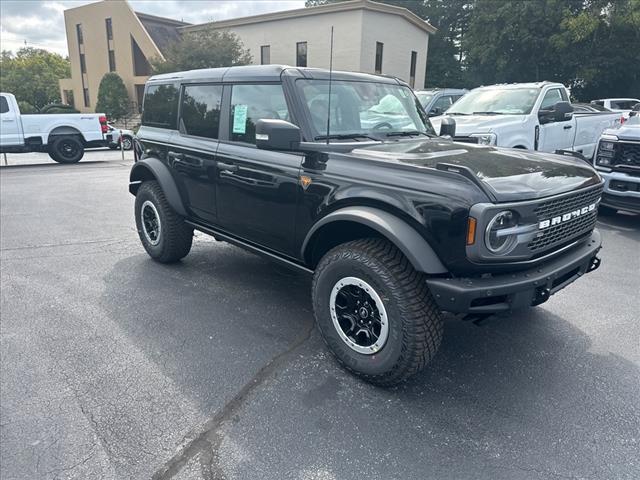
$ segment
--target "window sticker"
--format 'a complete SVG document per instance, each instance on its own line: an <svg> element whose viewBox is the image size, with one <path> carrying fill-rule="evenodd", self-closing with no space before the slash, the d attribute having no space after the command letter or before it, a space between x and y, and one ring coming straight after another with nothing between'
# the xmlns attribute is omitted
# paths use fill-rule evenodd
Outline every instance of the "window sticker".
<svg viewBox="0 0 640 480"><path fill-rule="evenodd" d="M234 109L233 125L232 132L235 134L246 134L246 126L248 105L236 105Z"/></svg>

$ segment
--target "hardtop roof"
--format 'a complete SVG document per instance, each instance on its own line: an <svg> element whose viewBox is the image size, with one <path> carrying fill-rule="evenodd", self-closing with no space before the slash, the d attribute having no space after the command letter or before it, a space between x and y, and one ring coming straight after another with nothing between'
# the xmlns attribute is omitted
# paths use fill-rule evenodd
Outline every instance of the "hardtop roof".
<svg viewBox="0 0 640 480"><path fill-rule="evenodd" d="M232 82L269 81L280 81L283 74L301 78L318 79L328 80L330 73L327 69L294 67L285 65L250 65L246 66L225 67L193 70L155 75L149 78L148 84L180 82L184 83L217 82L221 83ZM335 71L331 72L333 80L364 81L406 85L404 82L394 77L355 72Z"/></svg>

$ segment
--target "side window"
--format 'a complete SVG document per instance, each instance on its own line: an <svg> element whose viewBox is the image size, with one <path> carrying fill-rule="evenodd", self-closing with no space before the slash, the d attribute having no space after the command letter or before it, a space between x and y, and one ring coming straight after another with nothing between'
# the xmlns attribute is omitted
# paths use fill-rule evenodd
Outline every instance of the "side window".
<svg viewBox="0 0 640 480"><path fill-rule="evenodd" d="M0 113L5 113L9 112L9 108L8 103L6 97L2 96L1 98L0 96Z"/></svg>
<svg viewBox="0 0 640 480"><path fill-rule="evenodd" d="M432 108L432 110L436 109L436 108L440 109L440 113L445 111L450 107L452 103L451 98L450 96L443 96L436 100Z"/></svg>
<svg viewBox="0 0 640 480"><path fill-rule="evenodd" d="M176 129L176 122L178 98L178 89L172 84L166 84L164 85L153 85L148 88L145 94L143 108L142 124L148 126L170 129Z"/></svg>
<svg viewBox="0 0 640 480"><path fill-rule="evenodd" d="M557 89L552 89L547 92L544 97L540 107L541 110L549 109L554 106L557 102L564 101L561 94L561 90L556 88Z"/></svg>
<svg viewBox="0 0 640 480"><path fill-rule="evenodd" d="M190 85L184 87L181 106L180 129L185 134L208 138L217 139L220 117L222 90L222 85Z"/></svg>
<svg viewBox="0 0 640 480"><path fill-rule="evenodd" d="M263 84L259 85L241 84L233 86L231 101L231 119L230 123L231 131L231 140L255 144L255 122L260 119L278 119L290 121L289 113L281 84Z"/></svg>

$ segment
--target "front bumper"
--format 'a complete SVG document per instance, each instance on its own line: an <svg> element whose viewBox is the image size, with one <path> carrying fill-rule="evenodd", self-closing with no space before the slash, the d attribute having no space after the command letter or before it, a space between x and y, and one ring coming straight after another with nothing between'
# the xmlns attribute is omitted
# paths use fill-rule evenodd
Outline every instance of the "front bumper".
<svg viewBox="0 0 640 480"><path fill-rule="evenodd" d="M600 263L597 254L601 247L601 237L598 231L594 230L589 238L579 246L564 254L544 264L529 270L478 278L431 278L426 281L438 305L442 310L455 313L465 313L486 314L517 309L542 303L554 294L583 275L596 269Z"/></svg>
<svg viewBox="0 0 640 480"><path fill-rule="evenodd" d="M627 174L623 172L609 172L599 171L599 173L605 181L603 194L601 201L601 205L617 209L640 213L640 177Z"/></svg>

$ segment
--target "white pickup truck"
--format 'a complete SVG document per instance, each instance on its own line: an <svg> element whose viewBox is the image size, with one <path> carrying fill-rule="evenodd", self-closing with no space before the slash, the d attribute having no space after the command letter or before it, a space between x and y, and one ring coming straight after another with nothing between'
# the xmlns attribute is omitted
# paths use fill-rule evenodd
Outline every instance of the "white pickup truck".
<svg viewBox="0 0 640 480"><path fill-rule="evenodd" d="M0 153L47 152L52 159L60 163L76 163L83 157L85 148L107 146L107 140L105 134L108 129L106 116L102 114L21 114L14 95L7 93L0 93Z"/></svg>
<svg viewBox="0 0 640 480"><path fill-rule="evenodd" d="M454 118L456 123L455 140L488 145L552 152L559 150L569 150L579 152L587 158L592 158L599 138L604 129L620 126L620 113L602 112L574 113L569 101L568 92L562 84L547 82L538 83L507 84L482 87L472 90L454 104L441 116L430 118L431 122L438 132L444 117Z"/></svg>

